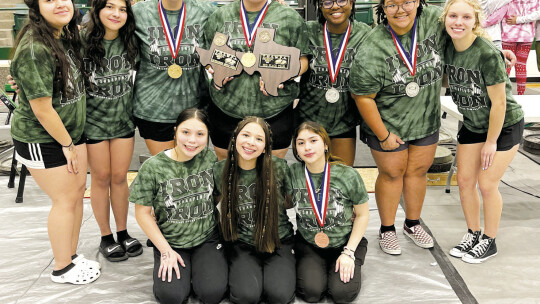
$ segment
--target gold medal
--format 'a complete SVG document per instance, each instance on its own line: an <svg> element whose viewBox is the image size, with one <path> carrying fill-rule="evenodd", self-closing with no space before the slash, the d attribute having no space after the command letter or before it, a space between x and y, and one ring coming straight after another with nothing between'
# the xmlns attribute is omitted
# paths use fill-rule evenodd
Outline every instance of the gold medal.
<svg viewBox="0 0 540 304"><path fill-rule="evenodd" d="M180 77L181 77L182 73L182 68L178 65L175 63L168 67L168 74L171 78L176 79Z"/></svg>
<svg viewBox="0 0 540 304"><path fill-rule="evenodd" d="M253 53L249 52L247 52L242 56L241 61L242 65L243 65L248 68L254 66L256 62L256 57Z"/></svg>
<svg viewBox="0 0 540 304"><path fill-rule="evenodd" d="M329 244L329 238L327 234L325 234L322 230L315 235L314 240L316 245L321 248L326 248Z"/></svg>

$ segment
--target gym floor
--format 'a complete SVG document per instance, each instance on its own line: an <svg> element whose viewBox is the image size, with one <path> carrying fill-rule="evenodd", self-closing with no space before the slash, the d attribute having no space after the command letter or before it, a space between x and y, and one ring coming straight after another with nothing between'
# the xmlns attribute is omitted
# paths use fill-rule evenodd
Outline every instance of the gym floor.
<svg viewBox="0 0 540 304"><path fill-rule="evenodd" d="M362 273L362 289L354 303L540 303L540 244L534 240L540 231L540 164L518 152L503 178L500 188L504 202L503 213L497 240L499 253L497 257L479 265L470 265L448 255L448 251L459 242L466 229L465 221L461 209L457 187L453 186L450 193L445 193L443 186L430 186L427 190L422 216L422 220L436 240L435 248L428 250L417 247L401 233L404 214L402 208L398 210L396 225L403 253L399 256L390 256L380 251L377 240L377 233L380 223L374 196L370 194L370 223L365 235L369 242L369 247ZM6 188L8 176L0 176L0 287L0 303L156 303L152 293L152 272L153 264L152 249L145 246L143 255L122 262L114 263L107 262L98 252L99 230L92 212L89 199L84 199L84 215L78 252L102 263L102 275L95 283L79 286L54 284L49 280L53 259L47 234L46 223L50 205L49 199L36 185L31 176L27 178L23 204L15 204L16 190ZM363 143L357 142L357 165L369 165L372 160L369 151ZM131 235L144 242L146 238L136 223L131 206L128 221L128 229ZM455 136L457 132L457 121L449 116L442 120L442 132ZM142 140L138 137L131 170L139 167L138 156L147 152ZM540 95L539 83L531 83L525 94ZM0 130L0 140L9 138L8 131ZM294 160L289 152L287 159L291 164ZM192 297L188 303L198 303ZM295 303L304 303L299 298Z"/></svg>

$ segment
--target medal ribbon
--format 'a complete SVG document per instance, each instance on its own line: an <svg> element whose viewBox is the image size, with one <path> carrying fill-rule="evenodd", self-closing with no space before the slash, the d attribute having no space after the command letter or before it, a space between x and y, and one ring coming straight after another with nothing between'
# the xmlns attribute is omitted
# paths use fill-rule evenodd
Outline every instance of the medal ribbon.
<svg viewBox="0 0 540 304"><path fill-rule="evenodd" d="M256 34L257 30L265 16L267 12L269 6L272 0L268 0L263 7L259 12L255 19L253 24L251 26L249 23L248 15L244 5L243 0L242 0L240 4L240 17L242 24L244 35L248 48L250 48L253 43L253 40Z"/></svg>
<svg viewBox="0 0 540 304"><path fill-rule="evenodd" d="M162 4L162 0L159 0L158 5L158 9L165 36L171 53L174 59L176 58L179 51L181 41L183 33L185 23L186 13L185 2L183 2L182 6L179 13L179 17L177 23L177 28L176 35L173 35L173 33L167 18L165 10Z"/></svg>
<svg viewBox="0 0 540 304"><path fill-rule="evenodd" d="M417 53L417 19L415 18L414 24L412 30L411 47L411 51L410 53L405 50L401 42L391 27L389 25L389 29L392 35L394 43L402 60L403 60L412 76L414 76L416 71Z"/></svg>
<svg viewBox="0 0 540 304"><path fill-rule="evenodd" d="M339 50L336 57L333 56L333 50L331 41L330 34L327 28L327 23L325 23L324 28L324 41L326 53L326 57L330 74L330 76L332 83L335 83L342 62L344 57L345 52L348 42L350 34L351 26L350 21L347 29L344 34L340 43Z"/></svg>
<svg viewBox="0 0 540 304"><path fill-rule="evenodd" d="M305 166L305 174L306 184L310 201L320 227L324 227L324 225L328 203L329 193L330 171L330 164L326 161L320 190L321 192L321 196L320 201L316 194L316 188L314 187L312 179L309 170Z"/></svg>

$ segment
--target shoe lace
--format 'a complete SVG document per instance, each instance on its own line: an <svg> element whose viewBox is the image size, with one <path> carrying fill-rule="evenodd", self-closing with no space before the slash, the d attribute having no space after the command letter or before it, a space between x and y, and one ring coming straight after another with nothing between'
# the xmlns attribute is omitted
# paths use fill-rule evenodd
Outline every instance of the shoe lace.
<svg viewBox="0 0 540 304"><path fill-rule="evenodd" d="M483 254L487 249L489 245L490 244L489 239L482 239L471 251L475 256L479 256Z"/></svg>
<svg viewBox="0 0 540 304"><path fill-rule="evenodd" d="M474 235L470 233L467 233L463 238L461 242L458 246L463 248L468 247L472 245L474 240Z"/></svg>

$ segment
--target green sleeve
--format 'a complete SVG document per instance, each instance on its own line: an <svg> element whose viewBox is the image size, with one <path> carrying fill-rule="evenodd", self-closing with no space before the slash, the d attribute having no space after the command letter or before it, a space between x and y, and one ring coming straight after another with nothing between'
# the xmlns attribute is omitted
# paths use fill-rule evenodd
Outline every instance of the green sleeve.
<svg viewBox="0 0 540 304"><path fill-rule="evenodd" d="M33 41L29 41L18 53L15 61L11 69L11 72L18 85L20 90L23 91L28 101L43 97L53 97L53 86L55 65L52 59L51 53L42 44L34 43Z"/></svg>
<svg viewBox="0 0 540 304"><path fill-rule="evenodd" d="M370 46L370 39L366 38L359 48L350 71L350 75L349 88L350 92L356 95L368 95L380 92L384 84L384 81L379 79L376 75L384 75L384 72L377 71L378 65L374 64L368 60L370 51L369 44Z"/></svg>
<svg viewBox="0 0 540 304"><path fill-rule="evenodd" d="M481 73L484 79L485 86L490 86L505 82L508 77L502 53L500 52L495 53L493 52L486 52L481 61Z"/></svg>
<svg viewBox="0 0 540 304"><path fill-rule="evenodd" d="M153 168L153 163L152 158L143 163L143 164L131 186L129 201L136 204L147 206L153 206L153 202L157 195L159 189L157 187L156 181Z"/></svg>

